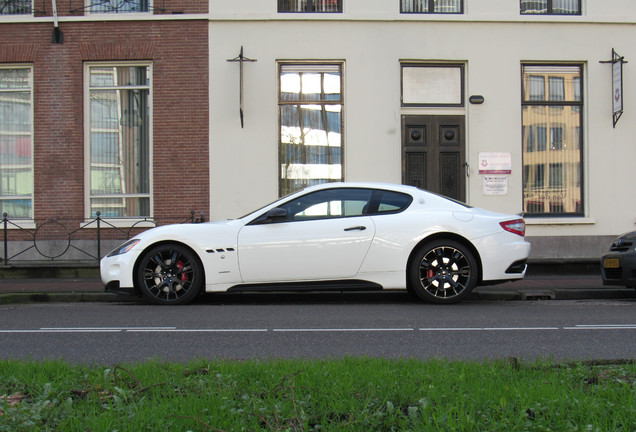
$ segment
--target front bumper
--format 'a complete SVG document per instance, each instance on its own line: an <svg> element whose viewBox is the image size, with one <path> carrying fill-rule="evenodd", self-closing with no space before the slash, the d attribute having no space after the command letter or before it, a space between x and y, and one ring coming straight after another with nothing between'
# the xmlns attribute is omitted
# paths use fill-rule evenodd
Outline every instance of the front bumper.
<svg viewBox="0 0 636 432"><path fill-rule="evenodd" d="M603 283L603 285L614 285L630 287L636 287L636 251L632 251L628 252L612 252L601 257L601 268Z"/></svg>

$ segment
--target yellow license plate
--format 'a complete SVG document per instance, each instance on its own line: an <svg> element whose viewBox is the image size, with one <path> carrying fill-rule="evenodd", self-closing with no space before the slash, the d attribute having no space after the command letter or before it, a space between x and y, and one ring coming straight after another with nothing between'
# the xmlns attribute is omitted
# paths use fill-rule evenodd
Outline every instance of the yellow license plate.
<svg viewBox="0 0 636 432"><path fill-rule="evenodd" d="M619 259L617 258L605 258L604 260L604 264L603 264L605 268L619 268Z"/></svg>

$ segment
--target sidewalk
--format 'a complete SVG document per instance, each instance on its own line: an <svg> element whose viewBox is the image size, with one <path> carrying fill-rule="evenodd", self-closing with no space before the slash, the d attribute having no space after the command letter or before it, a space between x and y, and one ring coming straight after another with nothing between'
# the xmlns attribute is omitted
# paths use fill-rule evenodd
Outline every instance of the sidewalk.
<svg viewBox="0 0 636 432"><path fill-rule="evenodd" d="M593 299L636 299L636 290L622 287L603 286L601 277L593 275L531 275L522 280L491 286L478 287L469 298L488 300L560 300ZM124 296L104 292L104 287L99 277L78 277L72 278L50 277L48 278L18 278L0 279L0 304L39 302L79 302L94 301L111 302L144 301L133 296Z"/></svg>

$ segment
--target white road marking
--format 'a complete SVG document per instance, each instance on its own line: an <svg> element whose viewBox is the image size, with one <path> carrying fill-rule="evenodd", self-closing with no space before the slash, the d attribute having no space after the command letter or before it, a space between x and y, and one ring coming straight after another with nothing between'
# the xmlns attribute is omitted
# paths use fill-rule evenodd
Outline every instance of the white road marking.
<svg viewBox="0 0 636 432"><path fill-rule="evenodd" d="M469 327L467 328L419 328L420 331L514 331L553 330L560 330L560 327Z"/></svg>
<svg viewBox="0 0 636 432"><path fill-rule="evenodd" d="M0 329L0 333L4 334L17 333L263 333L267 332L282 333L304 333L373 332L411 332L415 331L428 332L470 332L479 331L483 332L502 331L548 331L571 330L636 330L636 324L578 324L573 326L553 327L432 327L412 328L408 327L388 328L275 328L271 329L263 328L200 328L154 327L42 327L38 329Z"/></svg>
<svg viewBox="0 0 636 432"><path fill-rule="evenodd" d="M416 329L410 328L299 328L281 329L277 328L272 330L274 332L379 332L402 331L413 331Z"/></svg>

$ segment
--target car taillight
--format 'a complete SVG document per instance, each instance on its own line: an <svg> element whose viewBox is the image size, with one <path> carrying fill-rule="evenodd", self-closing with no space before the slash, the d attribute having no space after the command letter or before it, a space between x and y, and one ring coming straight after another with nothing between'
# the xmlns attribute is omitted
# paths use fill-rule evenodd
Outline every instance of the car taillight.
<svg viewBox="0 0 636 432"><path fill-rule="evenodd" d="M513 220L500 222L500 226L505 230L523 237L525 234L525 221L522 219L517 219Z"/></svg>

